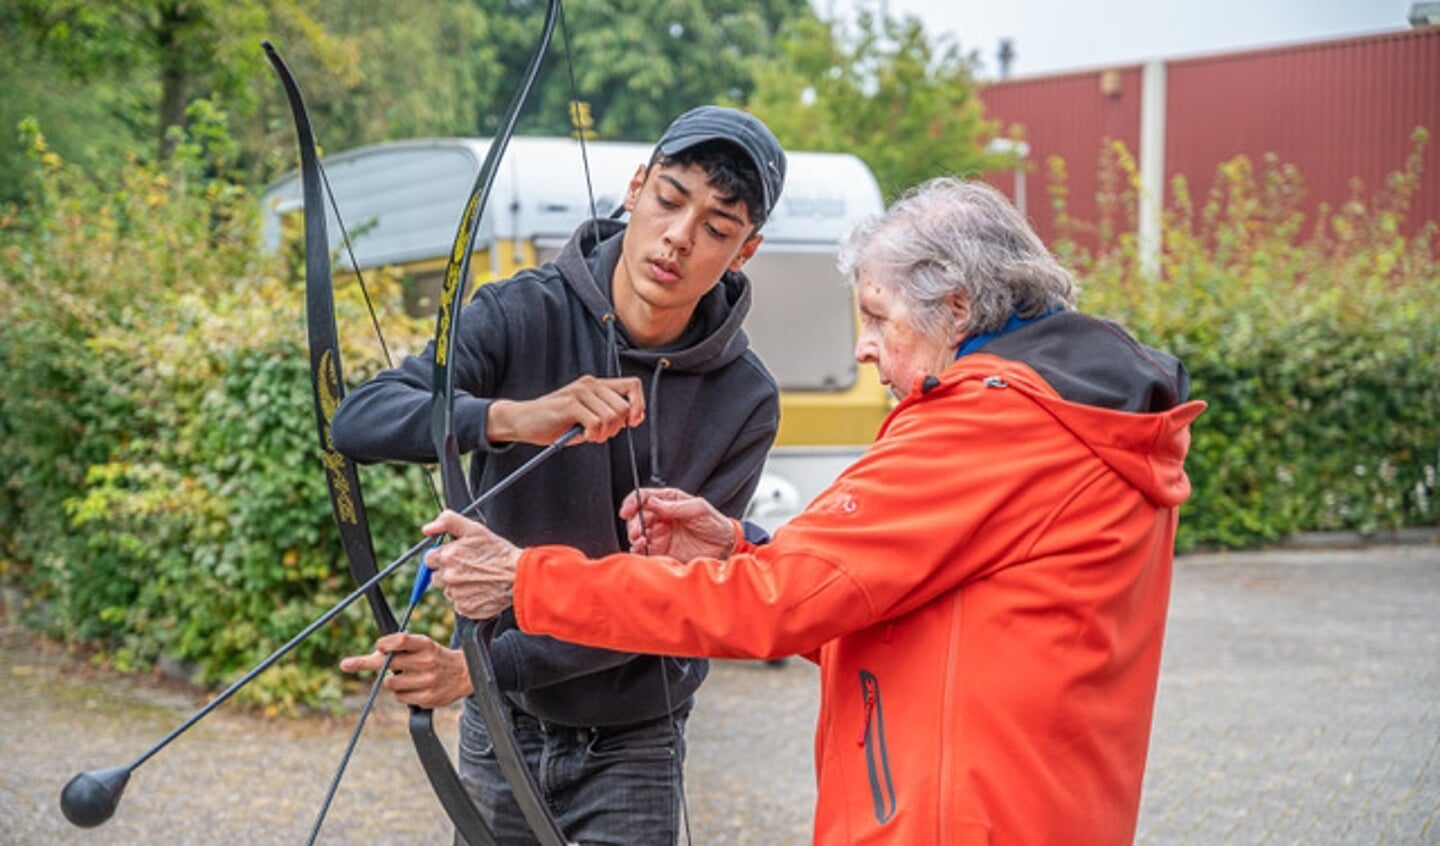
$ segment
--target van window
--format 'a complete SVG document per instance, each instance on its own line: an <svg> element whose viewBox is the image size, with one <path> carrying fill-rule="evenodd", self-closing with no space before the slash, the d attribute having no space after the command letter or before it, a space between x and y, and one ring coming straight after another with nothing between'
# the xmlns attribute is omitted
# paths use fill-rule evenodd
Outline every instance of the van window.
<svg viewBox="0 0 1440 846"><path fill-rule="evenodd" d="M853 358L856 324L850 292L836 270L834 250L768 252L764 243L745 269L754 286L754 301L744 326L754 348L784 391L842 391L851 387L857 379L857 366Z"/></svg>
<svg viewBox="0 0 1440 846"><path fill-rule="evenodd" d="M753 303L744 325L751 345L784 391L845 391L855 384L858 369L853 357L856 327L850 291L836 271L834 249L817 246L812 250L786 243L784 253L763 245L744 269L753 286ZM537 242L537 253L542 262L554 260L564 243L552 241Z"/></svg>

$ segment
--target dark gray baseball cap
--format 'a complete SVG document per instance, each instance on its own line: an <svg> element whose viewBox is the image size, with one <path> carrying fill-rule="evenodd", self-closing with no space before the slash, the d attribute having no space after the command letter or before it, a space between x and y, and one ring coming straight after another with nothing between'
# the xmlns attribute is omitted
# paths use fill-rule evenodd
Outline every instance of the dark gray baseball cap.
<svg viewBox="0 0 1440 846"><path fill-rule="evenodd" d="M701 106L686 112L673 121L660 138L656 148L664 155L670 156L703 142L715 140L728 141L740 147L750 157L759 173L763 190L766 219L770 216L782 193L786 169L786 157L778 141L765 124L752 115L735 109L715 106Z"/></svg>

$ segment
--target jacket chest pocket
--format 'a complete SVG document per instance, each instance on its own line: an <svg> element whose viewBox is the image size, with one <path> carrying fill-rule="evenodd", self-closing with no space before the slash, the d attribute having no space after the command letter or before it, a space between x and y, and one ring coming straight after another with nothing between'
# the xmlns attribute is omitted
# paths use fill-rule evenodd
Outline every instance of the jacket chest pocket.
<svg viewBox="0 0 1440 846"><path fill-rule="evenodd" d="M870 671L862 669L859 674L864 719L858 744L863 748L876 823L883 825L892 818L896 809L896 798L887 747L884 710L879 679Z"/></svg>

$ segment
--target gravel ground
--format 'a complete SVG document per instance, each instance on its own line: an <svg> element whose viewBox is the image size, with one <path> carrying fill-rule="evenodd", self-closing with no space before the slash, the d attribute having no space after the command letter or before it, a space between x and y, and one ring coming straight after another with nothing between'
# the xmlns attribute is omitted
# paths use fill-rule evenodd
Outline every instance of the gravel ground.
<svg viewBox="0 0 1440 846"><path fill-rule="evenodd" d="M76 772L127 765L205 703L183 686L157 678L138 679L98 670L17 627L0 623L0 844L100 846L104 844L304 844L353 725L353 717L268 720L222 705L134 771L113 819L89 830L72 827L59 811L59 791ZM817 672L807 661L791 660L779 667L747 662L717 662L689 722L688 804L694 841L700 845L807 843L813 797L810 751L817 701ZM406 730L406 710L382 694L317 841L326 844L449 844L451 829L420 768ZM437 731L453 751L459 706L436 713Z"/></svg>
<svg viewBox="0 0 1440 846"><path fill-rule="evenodd" d="M1137 841L1138 846L1290 846L1437 846L1440 835L1440 545L1429 544L1349 550L1310 549L1181 557L1177 568ZM202 704L183 687L99 671L5 623L0 612L0 844L303 844L354 719L265 720L222 706L135 771L115 818L93 830L74 829L61 816L57 795L71 776L82 770L126 765ZM787 846L807 843L813 797L810 754L816 707L816 670L794 658L781 666L717 661L689 722L688 806L698 846ZM330 844L449 844L449 826L426 784L406 734L404 709L383 696L327 820L321 841ZM442 735L453 749L457 710L436 715Z"/></svg>

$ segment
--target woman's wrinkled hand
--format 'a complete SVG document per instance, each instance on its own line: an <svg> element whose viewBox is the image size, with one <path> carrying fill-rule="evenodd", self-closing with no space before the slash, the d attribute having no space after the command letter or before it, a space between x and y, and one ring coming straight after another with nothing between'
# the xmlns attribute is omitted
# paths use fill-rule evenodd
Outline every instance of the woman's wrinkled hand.
<svg viewBox="0 0 1440 846"><path fill-rule="evenodd" d="M628 495L622 504L619 514L626 521L628 538L633 552L641 554L663 555L685 562L696 558L726 559L734 548L734 530L729 519L703 498L672 488L639 489Z"/></svg>
<svg viewBox="0 0 1440 846"><path fill-rule="evenodd" d="M497 616L512 604L514 582L521 550L480 523L447 509L422 529L429 536L448 535L452 539L427 553L426 563L433 571L432 583L439 587L458 613L467 618L482 620Z"/></svg>

